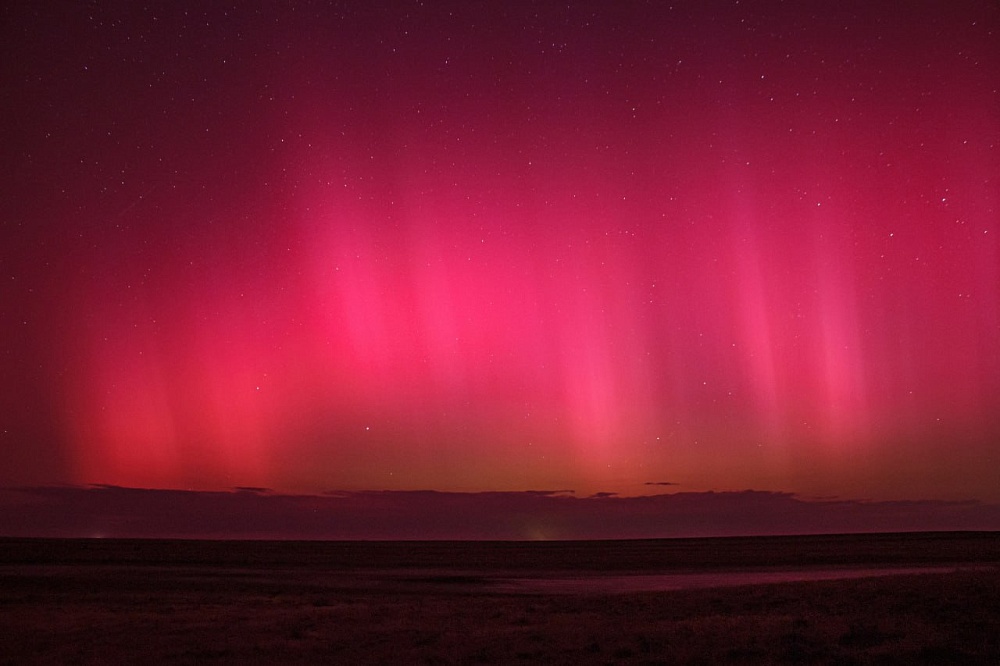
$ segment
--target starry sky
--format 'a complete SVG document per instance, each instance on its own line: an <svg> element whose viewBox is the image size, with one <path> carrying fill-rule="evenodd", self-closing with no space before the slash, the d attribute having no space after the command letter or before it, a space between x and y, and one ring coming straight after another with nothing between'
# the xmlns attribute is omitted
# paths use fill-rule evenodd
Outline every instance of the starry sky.
<svg viewBox="0 0 1000 666"><path fill-rule="evenodd" d="M88 484L209 491L248 487L303 494L330 491L573 491L578 495L757 490L814 497L1000 501L1000 6L989 0L812 3L726 0L663 2L136 2L61 3L45 0L0 8L0 156L0 485Z"/></svg>

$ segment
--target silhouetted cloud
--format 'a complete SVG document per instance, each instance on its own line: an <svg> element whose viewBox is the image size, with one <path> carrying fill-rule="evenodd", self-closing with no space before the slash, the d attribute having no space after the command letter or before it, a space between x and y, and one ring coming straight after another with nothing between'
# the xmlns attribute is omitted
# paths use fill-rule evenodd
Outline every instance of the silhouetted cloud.
<svg viewBox="0 0 1000 666"><path fill-rule="evenodd" d="M488 492L387 491L333 492L320 495L297 495L241 490L218 492L127 488L104 485L83 487L64 486L0 489L0 535L55 537L142 537L252 539L576 539L805 534L913 531L1000 530L1000 506L978 502L806 500L789 493L759 491L676 493L624 498L606 492L580 499L564 491Z"/></svg>
<svg viewBox="0 0 1000 666"><path fill-rule="evenodd" d="M681 485L678 483L666 481L650 481L645 483L646 486L676 486Z"/></svg>

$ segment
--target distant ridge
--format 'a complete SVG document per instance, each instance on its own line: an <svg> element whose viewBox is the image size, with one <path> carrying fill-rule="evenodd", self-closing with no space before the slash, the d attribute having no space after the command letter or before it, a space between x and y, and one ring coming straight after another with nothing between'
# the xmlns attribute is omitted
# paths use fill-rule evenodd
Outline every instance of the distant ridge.
<svg viewBox="0 0 1000 666"><path fill-rule="evenodd" d="M1000 531L1000 506L976 502L910 501L805 500L792 494L762 491L682 493L629 497L601 494L581 499L563 491L494 492L468 493L413 491L336 492L319 495L289 495L251 487L219 492L127 488L106 486L26 487L0 490L0 537L61 537L300 540L569 540L913 532Z"/></svg>

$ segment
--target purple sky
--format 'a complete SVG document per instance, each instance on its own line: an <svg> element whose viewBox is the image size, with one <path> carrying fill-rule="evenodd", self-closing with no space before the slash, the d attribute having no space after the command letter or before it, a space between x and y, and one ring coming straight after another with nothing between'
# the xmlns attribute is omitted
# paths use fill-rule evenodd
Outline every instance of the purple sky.
<svg viewBox="0 0 1000 666"><path fill-rule="evenodd" d="M62 488L50 497L121 498L124 491L86 490L89 484L190 491L214 511L236 486L273 488L274 494L236 498L261 503L263 526L281 497L323 497L323 511L374 510L378 491L443 491L433 499L513 497L590 535L612 511L623 511L649 530L636 496L681 492L700 498L766 499L793 526L831 524L828 512L781 512L806 498L1000 502L1000 6L988 0L889 3L701 2L417 2L248 4L171 2L56 3L45 0L0 9L4 210L0 224L0 487ZM682 500L651 499L681 525ZM577 499L516 492L571 487ZM340 504L322 494L330 490L355 492ZM879 521L862 511L857 530ZM950 508L925 522L943 525ZM295 513L305 499L280 504Z"/></svg>

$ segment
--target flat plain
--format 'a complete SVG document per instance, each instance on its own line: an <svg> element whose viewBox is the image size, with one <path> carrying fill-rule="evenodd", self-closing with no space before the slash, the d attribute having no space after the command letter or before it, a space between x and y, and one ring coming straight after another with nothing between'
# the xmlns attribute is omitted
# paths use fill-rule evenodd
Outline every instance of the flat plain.
<svg viewBox="0 0 1000 666"><path fill-rule="evenodd" d="M914 533L888 534L568 542L319 542L0 539L0 664L192 663L388 663L704 664L737 663L868 664L1000 664L1000 533Z"/></svg>

